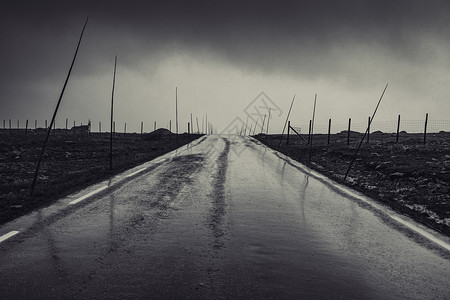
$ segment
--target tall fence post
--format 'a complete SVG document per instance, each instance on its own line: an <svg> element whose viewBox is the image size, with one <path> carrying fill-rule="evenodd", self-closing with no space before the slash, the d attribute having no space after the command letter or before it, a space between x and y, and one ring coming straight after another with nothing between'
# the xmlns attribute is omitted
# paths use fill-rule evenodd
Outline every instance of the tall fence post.
<svg viewBox="0 0 450 300"><path fill-rule="evenodd" d="M426 113L425 123L424 130L424 144L426 144L427 129L428 117L428 113Z"/></svg>
<svg viewBox="0 0 450 300"><path fill-rule="evenodd" d="M143 122L141 122L141 139L143 135Z"/></svg>
<svg viewBox="0 0 450 300"><path fill-rule="evenodd" d="M28 118L26 121L25 132L25 134L27 134L28 128Z"/></svg>
<svg viewBox="0 0 450 300"><path fill-rule="evenodd" d="M347 146L348 146L350 142L350 138L351 124L351 118L349 118L348 126L347 137Z"/></svg>
<svg viewBox="0 0 450 300"><path fill-rule="evenodd" d="M327 141L327 145L331 144L330 143L330 139L331 127L331 119L330 117L328 124L329 122L328 127L328 132Z"/></svg>
<svg viewBox="0 0 450 300"><path fill-rule="evenodd" d="M188 121L187 125L188 129L188 138L190 135L190 124Z"/></svg>
<svg viewBox="0 0 450 300"><path fill-rule="evenodd" d="M85 29L88 21L88 18L87 18L80 36L74 56L70 67L65 81L60 95L54 112L51 120L41 152L36 167L31 187L30 196L33 196L34 189L37 181L39 169L45 150L48 139L50 134L50 130L55 120L61 101L71 73L79 48L82 38Z"/></svg>
<svg viewBox="0 0 450 300"><path fill-rule="evenodd" d="M74 119L73 126L73 133L75 136L76 132L76 128L75 130L76 122Z"/></svg>
<svg viewBox="0 0 450 300"><path fill-rule="evenodd" d="M109 154L109 169L112 170L113 166L113 141L115 128L114 113L114 103L115 83L116 79L117 59L117 54L115 57L114 64L114 68L112 84L111 98L110 117L110 133Z"/></svg>
<svg viewBox="0 0 450 300"><path fill-rule="evenodd" d="M368 117L368 121L367 136L367 143L369 143L370 139L370 124L371 126L370 116Z"/></svg>
<svg viewBox="0 0 450 300"><path fill-rule="evenodd" d="M11 119L9 119L9 130L10 136L12 133L12 128Z"/></svg>
<svg viewBox="0 0 450 300"><path fill-rule="evenodd" d="M99 123L99 133L101 133L102 132L101 123L100 121Z"/></svg>
<svg viewBox="0 0 450 300"><path fill-rule="evenodd" d="M45 120L45 129L48 130L48 127L47 120Z"/></svg>
<svg viewBox="0 0 450 300"><path fill-rule="evenodd" d="M290 121L288 121L288 125L287 138L287 145L289 145L290 130L291 125L290 127Z"/></svg>
<svg viewBox="0 0 450 300"><path fill-rule="evenodd" d="M312 124L312 120L310 120L309 123L308 139L308 144L310 144L311 138L311 132Z"/></svg>
<svg viewBox="0 0 450 300"><path fill-rule="evenodd" d="M3 128L5 131L6 127L6 121L7 120L3 119Z"/></svg>
<svg viewBox="0 0 450 300"><path fill-rule="evenodd" d="M197 134L200 134L199 125L198 121L198 117L196 117L197 130Z"/></svg>
<svg viewBox="0 0 450 300"><path fill-rule="evenodd" d="M36 131L37 127L37 120L35 120L35 126L34 128Z"/></svg>
<svg viewBox="0 0 450 300"><path fill-rule="evenodd" d="M17 124L17 128L19 132L20 126L20 122L18 119Z"/></svg>
<svg viewBox="0 0 450 300"><path fill-rule="evenodd" d="M268 145L268 137L269 127L269 123L271 116L271 107L269 107L269 112L267 122L266 138L266 142Z"/></svg>
<svg viewBox="0 0 450 300"><path fill-rule="evenodd" d="M125 121L124 128L124 134L126 134L126 129L127 125Z"/></svg>
<svg viewBox="0 0 450 300"><path fill-rule="evenodd" d="M263 133L263 130L266 117L266 115L265 113L261 127L261 132L259 133Z"/></svg>
<svg viewBox="0 0 450 300"><path fill-rule="evenodd" d="M396 143L400 142L399 141L400 124L400 115L398 115L397 131L396 136Z"/></svg>
<svg viewBox="0 0 450 300"><path fill-rule="evenodd" d="M66 117L65 128L67 134L68 124L68 120Z"/></svg>

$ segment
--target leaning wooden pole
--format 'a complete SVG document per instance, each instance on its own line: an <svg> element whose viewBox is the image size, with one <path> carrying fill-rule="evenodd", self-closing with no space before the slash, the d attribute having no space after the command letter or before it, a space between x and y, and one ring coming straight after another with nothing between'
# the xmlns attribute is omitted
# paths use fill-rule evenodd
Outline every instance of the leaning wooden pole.
<svg viewBox="0 0 450 300"><path fill-rule="evenodd" d="M309 156L308 163L309 167L311 165L312 151L313 137L313 133L315 117L316 106L317 94L315 94L314 104L313 111L311 127L310 135L309 150Z"/></svg>
<svg viewBox="0 0 450 300"><path fill-rule="evenodd" d="M294 95L289 109L285 123L283 129L281 136L280 142L278 146L279 149L282 143L284 133L289 117L295 98L295 95Z"/></svg>
<svg viewBox="0 0 450 300"><path fill-rule="evenodd" d="M362 144L364 140L369 128L368 127L363 136L353 157L351 161L344 177L344 181L345 181L352 166L354 162ZM370 122L369 127L371 123L372 123L379 106L383 97L388 86L388 84L386 84L386 85L377 104L377 105L370 120Z"/></svg>
<svg viewBox="0 0 450 300"><path fill-rule="evenodd" d="M111 99L111 109L110 122L110 126L111 130L110 131L110 151L109 155L110 161L109 159L110 166L110 170L112 170L113 150L113 141L114 129L113 116L114 100L115 80L116 76L117 56L115 56L115 60L113 78L112 90Z"/></svg>
<svg viewBox="0 0 450 300"><path fill-rule="evenodd" d="M37 179L39 170L48 140L51 130L52 127L55 120L56 116L58 110L66 87L74 64L76 59L77 54L80 46L85 29L88 22L88 17L85 22L79 39L73 59L70 67L65 81L60 95L49 127L48 126L46 137L42 148L36 168L33 179L31 189L30 196L32 196L33 195Z"/></svg>

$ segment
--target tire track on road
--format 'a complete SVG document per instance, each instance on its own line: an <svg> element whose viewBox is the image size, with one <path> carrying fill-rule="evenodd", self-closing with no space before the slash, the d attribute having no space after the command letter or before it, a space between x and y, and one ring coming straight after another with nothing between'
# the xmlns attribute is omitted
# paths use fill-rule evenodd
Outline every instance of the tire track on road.
<svg viewBox="0 0 450 300"><path fill-rule="evenodd" d="M225 233L225 230L223 224L223 220L226 213L225 192L225 188L224 184L226 180L226 175L228 167L228 156L230 149L230 142L227 138L223 138L225 145L224 149L218 157L217 160L217 173L213 176L215 176L213 183L213 191L210 196L212 197L212 207L210 211L210 215L208 219L209 225L211 229L215 240L214 243L214 248L219 249L223 247L224 243L222 239Z"/></svg>

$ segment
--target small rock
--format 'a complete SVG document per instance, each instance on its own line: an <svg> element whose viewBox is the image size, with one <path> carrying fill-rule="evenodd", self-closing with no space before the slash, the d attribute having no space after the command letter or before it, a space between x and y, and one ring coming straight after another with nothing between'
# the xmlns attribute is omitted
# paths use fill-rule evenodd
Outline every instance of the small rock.
<svg viewBox="0 0 450 300"><path fill-rule="evenodd" d="M401 178L405 176L405 174L400 172L397 172L393 173L389 175L389 179L393 180L396 179Z"/></svg>

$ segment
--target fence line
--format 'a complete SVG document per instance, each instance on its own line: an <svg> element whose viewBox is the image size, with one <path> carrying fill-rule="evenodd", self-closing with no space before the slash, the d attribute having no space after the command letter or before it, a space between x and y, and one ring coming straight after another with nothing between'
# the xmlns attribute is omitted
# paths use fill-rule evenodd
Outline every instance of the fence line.
<svg viewBox="0 0 450 300"><path fill-rule="evenodd" d="M425 119L423 120L401 120L399 130L409 133L423 133L425 126ZM370 128L371 133L378 131L385 133L397 133L398 120L393 120L391 121L386 121L372 122ZM427 133L437 133L441 131L450 132L450 120L428 120L426 129ZM330 133L334 134L343 132L347 133L349 124L336 124L331 123ZM364 133L368 126L367 122L359 123L351 122L351 132L357 132ZM329 127L329 121L327 121L326 125L318 124L314 125L314 134L327 134ZM302 125L290 125L298 132L302 134L308 134L309 123Z"/></svg>
<svg viewBox="0 0 450 300"><path fill-rule="evenodd" d="M0 134L36 134L45 133L48 129L48 124L47 120L38 121L38 120L28 120L23 121L10 119L3 119L3 121L0 125ZM97 123L91 120L87 122L80 122L73 119L73 124L70 123L68 118L62 120L59 125L55 120L51 134L79 134L81 133L86 134L87 132L92 133L110 133L110 128L104 128L102 122ZM130 131L127 122L122 122L120 123L113 121L113 130L114 134L121 134L130 133L143 134L153 132L144 130L144 121L139 121L133 122L137 130L133 132ZM152 127L153 131L157 129L157 123L155 120ZM172 125L170 120L166 129L171 130ZM117 130L116 124L122 128L122 130ZM88 130L85 128L89 123L90 129ZM33 128L30 124L34 124Z"/></svg>

